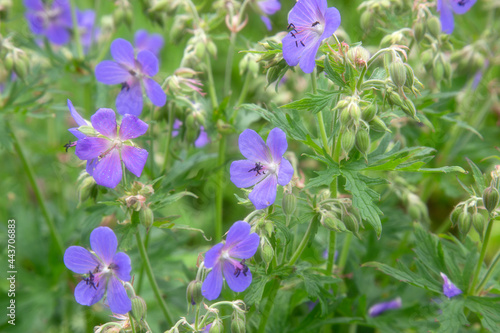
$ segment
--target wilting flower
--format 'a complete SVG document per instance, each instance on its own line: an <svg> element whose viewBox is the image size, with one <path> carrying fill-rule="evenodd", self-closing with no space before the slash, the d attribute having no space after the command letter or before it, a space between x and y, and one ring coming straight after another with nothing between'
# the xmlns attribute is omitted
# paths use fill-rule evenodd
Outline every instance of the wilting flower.
<svg viewBox="0 0 500 333"><path fill-rule="evenodd" d="M81 42L85 53L87 53L91 45L97 40L99 33L99 29L95 25L95 12L92 10L86 10L82 11L78 9L76 13L77 15L77 19Z"/></svg>
<svg viewBox="0 0 500 333"><path fill-rule="evenodd" d="M69 41L71 35L69 31L72 27L71 7L67 0L54 0L51 6L46 6L42 0L24 0L24 4L27 9L26 17L32 32L37 35L45 35L49 41L57 45L63 45Z"/></svg>
<svg viewBox="0 0 500 333"><path fill-rule="evenodd" d="M155 106L163 106L166 102L166 94L158 83L151 78L159 72L159 65L158 60L154 54L146 49L138 52L137 57L134 56L134 50L130 42L123 39L115 39L111 46L111 53L115 61L111 61L107 60L103 61L96 66L95 73L96 77L99 82L112 85L115 84L121 84L122 88L116 99L116 106L118 113L123 115L127 114L138 115L142 112L143 104L143 97L141 84L144 85L145 90L148 97Z"/></svg>
<svg viewBox="0 0 500 333"><path fill-rule="evenodd" d="M135 33L134 41L135 47L137 51L146 50L151 52L158 57L160 52L164 45L164 39L160 34L156 33L150 34L145 30L141 29Z"/></svg>
<svg viewBox="0 0 500 333"><path fill-rule="evenodd" d="M248 267L245 263L245 260L251 258L255 253L259 245L260 239L256 233L250 233L251 226L247 223L243 221L236 221L229 230L227 235L226 242L219 243L206 252L204 266L212 269L208 274L202 286L202 295L209 300L214 300L219 296L222 288L224 277L229 287L236 292L243 292L251 283L252 279L252 275Z"/></svg>
<svg viewBox="0 0 500 333"><path fill-rule="evenodd" d="M375 317L379 315L388 310L397 309L401 308L402 304L401 298L397 298L391 301L386 302L378 303L369 308L368 313L369 317Z"/></svg>
<svg viewBox="0 0 500 333"><path fill-rule="evenodd" d="M249 195L249 198L257 209L263 209L274 203L277 191L277 184L284 186L290 182L294 171L292 166L288 160L282 157L287 149L286 135L280 128L274 128L269 134L266 144L260 136L254 131L250 129L245 130L239 137L239 147L241 152L247 159L232 162L230 169L230 179L238 188L244 188L256 185Z"/></svg>
<svg viewBox="0 0 500 333"><path fill-rule="evenodd" d="M314 70L315 64L315 58L322 40L332 35L340 25L341 19L339 11L335 7L327 8L327 0L299 0L290 12L288 18L288 24L289 33L282 39L283 49L283 57L289 66L295 66L299 64L301 69L306 73L310 73Z"/></svg>
<svg viewBox="0 0 500 333"><path fill-rule="evenodd" d="M98 185L113 188L119 184L122 178L122 169L121 162L123 162L128 170L138 177L140 177L149 153L145 150L134 146L130 140L139 137L146 133L148 125L135 116L128 114L123 117L119 130L117 125L115 112L111 109L101 108L91 118L91 124L97 133L96 136L88 136L78 137L76 145L75 154L82 160L87 160L87 172L92 175Z"/></svg>
<svg viewBox="0 0 500 333"><path fill-rule="evenodd" d="M266 27L269 31L272 30L271 20L266 16L268 15L272 15L274 14L281 9L281 3L277 0L261 0L257 2L257 4L260 9L265 15L261 15L261 20L265 23Z"/></svg>
<svg viewBox="0 0 500 333"><path fill-rule="evenodd" d="M476 0L437 0L437 10L440 14L440 19L443 33L450 34L454 31L454 20L453 13L461 15L467 12L476 2Z"/></svg>
<svg viewBox="0 0 500 333"><path fill-rule="evenodd" d="M446 297L451 298L458 295L462 294L462 291L452 283L449 279L445 274L441 272L440 274L444 281L443 286L443 292Z"/></svg>
<svg viewBox="0 0 500 333"><path fill-rule="evenodd" d="M102 299L105 293L107 302L112 312L119 314L124 314L131 311L132 305L124 286L121 281L130 281L131 261L128 255L122 252L116 253L117 247L117 238L113 231L107 227L98 227L91 232L90 239L91 251L79 246L72 246L67 249L64 255L64 262L67 268L78 274L86 275L75 288L75 299L80 304L90 306Z"/></svg>

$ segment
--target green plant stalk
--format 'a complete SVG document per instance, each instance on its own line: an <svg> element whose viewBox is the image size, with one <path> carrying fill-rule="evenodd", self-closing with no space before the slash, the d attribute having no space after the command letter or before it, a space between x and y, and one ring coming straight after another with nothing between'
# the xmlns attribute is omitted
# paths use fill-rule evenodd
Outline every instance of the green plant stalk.
<svg viewBox="0 0 500 333"><path fill-rule="evenodd" d="M249 84L252 78L252 74L247 70L245 80L242 87L239 98L234 108L233 114L232 115L230 119L230 123L232 124L235 122L239 109L238 107L243 103L245 99L248 92L248 90Z"/></svg>
<svg viewBox="0 0 500 333"><path fill-rule="evenodd" d="M165 154L161 172L161 175L164 175L167 169L168 164L170 155L170 147L172 136L174 120L173 117L173 109L170 105L168 108L168 122L169 120L168 132L166 142Z"/></svg>
<svg viewBox="0 0 500 333"><path fill-rule="evenodd" d="M297 260L298 260L302 253L308 243L311 236L313 227L315 225L313 224L317 222L317 217L314 217L309 224L305 234L304 235L296 250L293 254L288 264L290 266L294 265Z"/></svg>
<svg viewBox="0 0 500 333"><path fill-rule="evenodd" d="M493 273L494 272L497 265L500 261L500 251L498 251L491 263L486 274L482 280L479 284L475 291L476 296L477 295L481 292Z"/></svg>
<svg viewBox="0 0 500 333"><path fill-rule="evenodd" d="M235 44L237 33L233 31L232 31L230 36L230 40L226 61L225 75L224 84L223 96L228 96L231 84L231 80L232 70L234 55Z"/></svg>
<svg viewBox="0 0 500 333"><path fill-rule="evenodd" d="M215 85L211 64L210 55L206 51L205 58L207 68L208 82L209 80L208 87L208 93L210 97L212 105L212 108L215 109L218 107L218 101L215 89Z"/></svg>
<svg viewBox="0 0 500 333"><path fill-rule="evenodd" d="M73 32L75 40L78 58L80 60L84 59L83 47L81 41L80 33L77 20L76 11L75 0L70 0L71 9L71 13L73 26Z"/></svg>
<svg viewBox="0 0 500 333"><path fill-rule="evenodd" d="M136 293L139 294L142 288L143 283L144 269L145 268L144 263L142 263L140 268L139 275L137 283ZM146 237L144 243L144 245L147 253L150 233L148 232L146 233Z"/></svg>
<svg viewBox="0 0 500 333"><path fill-rule="evenodd" d="M153 271L147 254L143 243L140 235L140 231L138 229L136 232L136 240L142 261L145 267L147 276L148 276L151 286L165 318L170 327L173 323L172 317L169 311L165 302L162 297L157 283L155 279Z"/></svg>
<svg viewBox="0 0 500 333"><path fill-rule="evenodd" d="M327 275L331 275L332 273L334 262L335 255L336 236L336 232L334 231L330 231L329 238L329 247L328 252L327 267L326 269Z"/></svg>
<svg viewBox="0 0 500 333"><path fill-rule="evenodd" d="M276 279L269 283L272 283L271 290L269 295L259 324L258 333L264 333L267 324L268 318L269 320L271 310L280 285L280 279L276 278L274 278Z"/></svg>
<svg viewBox="0 0 500 333"><path fill-rule="evenodd" d="M24 171L28 177L29 183L30 183L42 211L43 216L49 229L50 234L53 241L55 242L57 250L59 251L61 255L64 253L64 248L62 240L55 226L55 223L50 215L44 199L42 195L41 191L36 181L33 169L26 157L17 137L8 120L6 120L6 126L8 129L13 143L14 149L18 155L21 161Z"/></svg>
<svg viewBox="0 0 500 333"><path fill-rule="evenodd" d="M218 159L217 164L219 169L216 174L216 195L215 199L216 203L215 216L215 238L216 242L220 242L222 238L223 216L223 203L224 175L224 171L226 143L226 136L222 133L219 143Z"/></svg>
<svg viewBox="0 0 500 333"><path fill-rule="evenodd" d="M328 140L324 123L322 111L319 111L317 114L318 125L319 127L322 143L326 151L330 156L330 149L328 144ZM311 73L311 77L312 89L314 94L317 94L317 86L316 69L313 69L315 70Z"/></svg>
<svg viewBox="0 0 500 333"><path fill-rule="evenodd" d="M132 329L132 333L136 333L135 327L132 314L131 313L130 311L129 313L129 317L130 325Z"/></svg>
<svg viewBox="0 0 500 333"><path fill-rule="evenodd" d="M345 267L349 251L349 250L353 235L352 233L347 233L344 242L341 252L338 265L339 269L339 275L341 275L342 274Z"/></svg>
<svg viewBox="0 0 500 333"><path fill-rule="evenodd" d="M477 263L476 269L475 269L473 281L469 289L468 295L469 294L470 294L475 290L476 284L478 280L481 269L482 263L483 263L490 237L492 231L493 223L491 217L489 217L486 231L484 239L481 250L479 259Z"/></svg>

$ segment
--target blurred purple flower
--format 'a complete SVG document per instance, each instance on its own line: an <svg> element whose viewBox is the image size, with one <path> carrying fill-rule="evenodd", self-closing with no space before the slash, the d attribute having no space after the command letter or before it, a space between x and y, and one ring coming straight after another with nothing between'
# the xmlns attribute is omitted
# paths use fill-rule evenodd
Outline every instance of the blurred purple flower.
<svg viewBox="0 0 500 333"><path fill-rule="evenodd" d="M272 30L271 20L266 16L268 15L272 15L274 14L281 9L281 3L277 0L261 0L257 2L257 4L260 9L265 15L261 16L262 21L265 23L266 27L269 31Z"/></svg>
<svg viewBox="0 0 500 333"><path fill-rule="evenodd" d="M299 0L288 14L288 29L291 31L282 39L283 49L283 57L289 66L295 66L299 64L301 69L306 73L310 73L314 70L316 54L323 39L327 38L333 34L340 25L341 19L339 11L334 7L327 8L327 0Z"/></svg>
<svg viewBox="0 0 500 333"><path fill-rule="evenodd" d="M472 88L473 90L477 89L478 86L484 74L488 68L489 64L489 60L487 58L484 63L483 68L479 69L474 76L474 78L472 84Z"/></svg>
<svg viewBox="0 0 500 333"><path fill-rule="evenodd" d="M243 292L251 283L252 279L252 275L248 267L245 263L245 260L251 258L255 253L259 245L260 239L257 233L250 233L251 227L247 222L241 221L236 221L229 230L226 238L226 242L219 243L206 252L204 266L212 269L208 274L202 286L202 295L208 300L213 300L219 297L222 287L224 277L229 287L236 292Z"/></svg>
<svg viewBox="0 0 500 333"><path fill-rule="evenodd" d="M50 7L40 0L24 0L24 4L27 8L26 17L31 30L36 35L44 35L52 43L58 45L66 44L70 39L71 35L69 31L72 27L71 7L67 0L54 0Z"/></svg>
<svg viewBox="0 0 500 333"><path fill-rule="evenodd" d="M115 112L111 109L101 108L91 118L91 126L100 134L97 136L86 136L81 133L75 134L75 129L69 130L79 139L76 145L75 154L82 160L87 160L87 172L92 175L98 185L114 188L119 184L122 178L122 160L127 169L136 176L140 177L148 156L148 152L146 150L133 146L130 140L139 137L146 133L148 125L133 115L128 114L123 117L119 130L117 125Z"/></svg>
<svg viewBox="0 0 500 333"><path fill-rule="evenodd" d="M92 252L80 246L72 246L67 249L64 255L64 262L67 268L76 273L86 275L86 276L76 287L74 292L76 301L80 304L90 306L96 303L103 298L104 294L107 293L106 300L112 312L119 314L124 314L132 310L132 306L131 302L121 281L130 281L131 261L128 255L122 252L116 253L117 249L117 238L113 231L107 227L98 227L91 232L90 241Z"/></svg>
<svg viewBox="0 0 500 333"><path fill-rule="evenodd" d="M462 294L462 291L452 283L449 279L445 274L441 272L440 274L444 281L443 286L443 292L446 297L451 298L456 296Z"/></svg>
<svg viewBox="0 0 500 333"><path fill-rule="evenodd" d="M85 53L88 53L90 47L97 39L99 35L100 31L95 25L95 12L92 10L86 10L82 11L78 9L76 13L77 15L77 19L78 25L80 32L81 43L83 47Z"/></svg>
<svg viewBox="0 0 500 333"><path fill-rule="evenodd" d="M196 148L200 148L204 146L209 143L210 143L210 140L203 126L200 126L200 133L198 137L195 141L194 144Z"/></svg>
<svg viewBox="0 0 500 333"><path fill-rule="evenodd" d="M105 84L121 84L122 88L116 99L116 104L117 112L123 115L128 114L139 116L142 111L143 105L143 97L141 83L145 88L146 94L153 104L162 107L166 102L166 95L161 86L155 81L151 77L156 75L159 70L159 65L158 60L154 54L146 49L138 52L137 57L134 56L134 50L130 42L123 39L115 39L111 45L111 53L115 61L105 60L98 64L95 69L95 74L98 81Z"/></svg>
<svg viewBox="0 0 500 333"><path fill-rule="evenodd" d="M402 304L401 298L397 298L391 301L386 302L378 303L369 308L368 313L369 317L375 317L379 315L388 310L397 309L401 308Z"/></svg>
<svg viewBox="0 0 500 333"><path fill-rule="evenodd" d="M287 149L286 135L280 128L274 128L269 134L266 144L256 132L250 129L243 131L239 138L239 147L242 154L248 160L240 160L232 162L230 169L230 179L238 188L245 188L256 185L249 195L249 198L257 209L263 209L273 204L275 200L277 191L277 184L284 186L290 182L294 171L292 166L288 160L282 157Z"/></svg>
<svg viewBox="0 0 500 333"><path fill-rule="evenodd" d="M454 29L454 20L453 13L461 15L465 13L475 4L477 0L437 0L437 10L440 14L441 25L442 27L442 31L447 34L451 34Z"/></svg>
<svg viewBox="0 0 500 333"><path fill-rule="evenodd" d="M138 51L147 50L153 53L157 58L160 52L164 45L164 39L160 34L156 33L150 34L145 30L138 30L135 34L134 41L136 50Z"/></svg>

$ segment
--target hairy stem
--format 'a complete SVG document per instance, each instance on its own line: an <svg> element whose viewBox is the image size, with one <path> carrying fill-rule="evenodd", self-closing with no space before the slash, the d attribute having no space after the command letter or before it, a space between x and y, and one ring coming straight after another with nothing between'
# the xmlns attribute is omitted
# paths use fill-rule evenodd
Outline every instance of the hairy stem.
<svg viewBox="0 0 500 333"><path fill-rule="evenodd" d="M293 254L288 264L289 266L294 265L297 260L298 260L302 253L308 243L312 233L313 227L314 229L314 224L318 222L316 217L314 217L309 224L305 234L301 241L296 250Z"/></svg>
<svg viewBox="0 0 500 333"><path fill-rule="evenodd" d="M336 236L336 232L334 231L330 231L329 238L329 245L328 254L327 265L326 272L327 270L327 275L331 275L332 273L334 262L335 256Z"/></svg>
<svg viewBox="0 0 500 333"><path fill-rule="evenodd" d="M317 116L318 124L319 128L322 142L324 148L329 155L331 154L330 152L330 148L328 144L328 140L324 123L322 111L321 111L317 113ZM316 94L317 92L317 87L316 68L311 75L311 80L313 93Z"/></svg>
<svg viewBox="0 0 500 333"><path fill-rule="evenodd" d="M73 26L73 32L75 40L78 58L80 60L84 59L83 47L81 42L80 31L78 26L78 22L76 12L75 0L70 0L71 10L71 14Z"/></svg>
<svg viewBox="0 0 500 333"><path fill-rule="evenodd" d="M338 265L339 269L339 275L341 275L345 267L349 251L349 250L353 235L352 233L347 233L344 242L341 252Z"/></svg>
<svg viewBox="0 0 500 333"><path fill-rule="evenodd" d="M500 261L500 251L498 251L491 263L486 274L482 280L479 284L475 291L475 294L480 294L486 284L495 270L495 269L497 265Z"/></svg>
<svg viewBox="0 0 500 333"><path fill-rule="evenodd" d="M215 238L216 242L220 242L222 238L223 214L223 205L224 175L225 167L224 169L225 161L226 139L225 135L221 134L221 138L219 142L219 148L217 165L219 169L216 174L216 195L215 199L216 203L215 220Z"/></svg>
<svg viewBox="0 0 500 333"><path fill-rule="evenodd" d="M476 284L478 280L481 269L484 259L492 230L493 224L493 222L490 215L488 220L487 227L484 239L481 250L479 259L477 263L476 269L475 269L473 281L469 289L469 294L470 294L475 291Z"/></svg>
<svg viewBox="0 0 500 333"><path fill-rule="evenodd" d="M208 89L208 93L210 97L212 105L212 108L215 109L218 107L218 101L215 89L215 84L212 70L210 57L208 53L208 51L205 55L206 66L207 68L208 82L209 80Z"/></svg>

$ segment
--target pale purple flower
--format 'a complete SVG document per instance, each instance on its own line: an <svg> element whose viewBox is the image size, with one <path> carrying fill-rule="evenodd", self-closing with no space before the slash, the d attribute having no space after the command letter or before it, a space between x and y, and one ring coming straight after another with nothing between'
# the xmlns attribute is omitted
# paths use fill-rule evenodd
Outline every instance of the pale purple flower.
<svg viewBox="0 0 500 333"><path fill-rule="evenodd" d="M263 209L274 203L276 196L278 184L284 186L290 182L294 171L292 166L288 160L282 157L287 149L286 135L280 128L274 128L269 134L266 144L260 136L254 131L250 129L243 131L239 138L239 147L242 154L248 160L240 160L232 162L230 169L230 179L238 188L245 188L256 185L249 195L249 199L257 209Z"/></svg>
<svg viewBox="0 0 500 333"><path fill-rule="evenodd" d="M87 53L91 46L97 39L99 35L100 30L95 26L95 12L92 10L86 10L82 11L77 9L76 16L77 14L77 19L81 42L85 53Z"/></svg>
<svg viewBox="0 0 500 333"><path fill-rule="evenodd" d="M257 2L257 4L260 9L265 15L261 16L262 21L265 23L266 27L269 31L272 30L271 20L266 16L268 15L272 15L274 14L281 9L281 3L277 0L261 0Z"/></svg>
<svg viewBox="0 0 500 333"><path fill-rule="evenodd" d="M95 74L98 81L105 84L121 84L122 88L116 99L116 104L117 112L123 115L130 114L138 116L142 112L143 104L142 84L143 84L148 97L154 105L162 107L166 102L166 95L161 86L155 81L151 77L156 75L159 70L159 65L157 57L151 52L147 50L138 51L137 57L134 56L134 50L130 42L123 39L115 39L111 45L111 53L115 61L104 60L96 66Z"/></svg>
<svg viewBox="0 0 500 333"><path fill-rule="evenodd" d="M462 291L452 283L449 279L445 274L441 272L440 274L444 281L443 286L443 292L446 297L451 298L456 296L462 294Z"/></svg>
<svg viewBox="0 0 500 333"><path fill-rule="evenodd" d="M135 47L137 51L146 50L151 52L158 57L160 52L164 45L164 39L160 34L156 33L150 34L145 30L140 29L136 32L134 37L134 41Z"/></svg>
<svg viewBox="0 0 500 333"><path fill-rule="evenodd" d="M440 19L443 33L450 34L454 31L454 20L453 13L461 15L465 13L475 4L477 0L437 0L437 10L440 14Z"/></svg>
<svg viewBox="0 0 500 333"><path fill-rule="evenodd" d="M204 267L211 269L202 285L202 294L206 299L211 300L217 299L221 292L224 278L231 289L236 292L243 292L251 283L252 279L252 275L245 261L253 256L257 250L261 238L255 233L251 233L251 227L247 222L241 221L236 221L229 230L225 241L217 244L205 253Z"/></svg>
<svg viewBox="0 0 500 333"><path fill-rule="evenodd" d="M36 35L44 35L52 44L61 45L68 43L71 37L70 30L72 26L71 8L68 0L54 0L50 6L39 0L24 0L24 4L27 8L26 17L31 30Z"/></svg>
<svg viewBox="0 0 500 333"><path fill-rule="evenodd" d="M76 301L80 304L90 306L101 300L106 292L106 301L112 312L119 314L124 314L132 310L132 306L131 301L128 296L122 281L130 281L131 261L128 255L122 252L116 253L117 249L117 238L113 231L107 227L98 227L91 232L90 239L91 251L79 246L71 246L65 251L64 260L66 267L75 273L85 275L82 281L79 282L74 291Z"/></svg>
<svg viewBox="0 0 500 333"><path fill-rule="evenodd" d="M288 24L289 33L282 39L283 49L283 57L289 66L295 66L299 64L301 69L306 73L310 73L314 70L316 54L322 41L332 35L340 25L341 19L339 11L333 7L327 8L327 0L299 0L290 12L288 18Z"/></svg>
<svg viewBox="0 0 500 333"><path fill-rule="evenodd" d="M146 133L148 125L133 115L128 114L124 116L118 130L115 113L112 109L100 108L91 118L91 124L97 133L97 136L83 136L77 141L75 153L80 160L87 160L87 172L92 175L98 185L114 188L119 184L122 178L122 161L127 169L136 176L140 177L149 153L145 150L134 146L130 140L139 137Z"/></svg>
<svg viewBox="0 0 500 333"><path fill-rule="evenodd" d="M369 317L375 317L379 315L388 310L398 309L401 308L402 304L401 298L397 298L391 301L386 302L378 303L369 308L368 313Z"/></svg>
<svg viewBox="0 0 500 333"><path fill-rule="evenodd" d="M210 139L207 134L203 126L200 126L200 133L197 139L195 140L194 144L196 148L200 148L204 146L209 143L210 143Z"/></svg>

